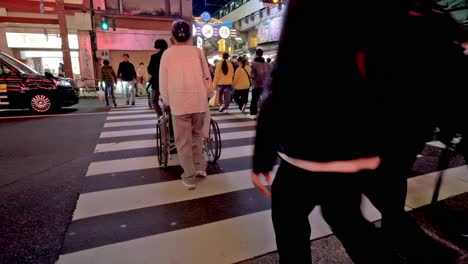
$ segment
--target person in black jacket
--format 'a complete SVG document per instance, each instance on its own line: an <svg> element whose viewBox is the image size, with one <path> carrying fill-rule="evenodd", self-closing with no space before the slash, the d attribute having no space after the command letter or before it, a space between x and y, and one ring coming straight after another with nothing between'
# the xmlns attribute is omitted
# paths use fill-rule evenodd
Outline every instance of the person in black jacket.
<svg viewBox="0 0 468 264"><path fill-rule="evenodd" d="M407 173L418 153L431 136L438 119L436 109L424 107L432 96L428 91L428 76L434 76L434 58L428 50L441 47L416 29L419 22L408 17L409 10L408 1L349 1L317 2L301 0L290 0L287 11L267 97L258 115L253 162L252 180L256 188L272 198L272 216L280 263L311 263L309 214L315 206L320 205L323 217L355 263L400 263L400 257L409 263L453 263L452 252L441 250L404 211ZM382 214L384 236L362 216L360 206L363 192ZM305 34L297 34L296 28L306 23L309 27L306 32L314 32L314 41L307 47L314 53L314 59L308 63L308 67L299 67L304 51L297 48ZM268 182L278 156L282 158L270 191L261 182L262 175ZM329 19L323 10L332 10L339 20ZM291 86L291 80L301 78L300 85ZM373 21L379 21L378 32L371 27ZM347 21L346 31L342 31L341 21ZM445 253L452 261L440 261ZM422 49L422 42L432 44ZM425 109L426 113L422 116L419 109ZM295 115L284 109L294 109ZM437 54L437 61L445 59ZM406 247L400 252L400 244Z"/></svg>
<svg viewBox="0 0 468 264"><path fill-rule="evenodd" d="M390 111L381 115L383 119L389 120L382 136L384 144L380 156L383 161L376 174L371 176L364 182L363 191L382 215L382 230L389 244L394 246L405 259L407 263L455 263L458 256L456 252L444 246L426 234L404 210L405 200L407 192L407 178L417 156L424 147L426 142L431 140L436 126L444 133L466 131L466 106L458 95L468 69L460 42L466 41L466 31L448 14L428 0L409 1L400 25L392 22L387 28L399 29L381 36L375 48L368 51L367 67L369 80L379 82L379 89L386 91L384 94L387 99L383 106ZM429 93L428 87L436 87ZM398 101L398 107L393 103Z"/></svg>
<svg viewBox="0 0 468 264"><path fill-rule="evenodd" d="M166 40L162 39L157 39L154 44L154 47L158 52L152 55L147 69L151 77L150 81L152 91L151 92L151 101L157 114L160 118L162 115L162 111L158 101L159 101L160 92L159 89L159 71L161 58L164 52L168 47Z"/></svg>
<svg viewBox="0 0 468 264"><path fill-rule="evenodd" d="M118 68L117 77L121 79L124 97L126 101L126 103L128 106L131 100L132 105L135 105L135 89L134 85L136 80L136 72L133 64L129 62L129 55L127 54L123 54L123 61L120 63Z"/></svg>
<svg viewBox="0 0 468 264"><path fill-rule="evenodd" d="M308 217L314 207L320 204L323 217L340 240L354 263L394 263L396 256L387 248L372 223L365 219L361 213L362 180L380 165L379 148L379 120L374 119L368 110L376 111L379 107L376 89L367 82L363 70L359 68L358 59L366 48L364 38L371 30L368 23L369 15L374 13L375 4L365 1L360 2L346 1L321 2L300 0L289 1L275 65L271 77L269 95L263 103L258 118L254 150L252 179L255 186L268 196L271 192L259 182L262 174L268 180L279 153L281 161L271 189L272 201L272 216L280 262L300 264L311 263L310 237L311 232ZM308 24L308 32L314 32L314 40L307 49L312 51L314 59L308 62L307 67L300 67L304 50L296 48L304 36L296 33L297 26ZM334 30L340 28L342 20L347 21L346 32L333 34ZM326 18L321 10L332 10L338 20ZM300 79L300 85L290 85L296 79ZM293 113L284 109L295 109Z"/></svg>

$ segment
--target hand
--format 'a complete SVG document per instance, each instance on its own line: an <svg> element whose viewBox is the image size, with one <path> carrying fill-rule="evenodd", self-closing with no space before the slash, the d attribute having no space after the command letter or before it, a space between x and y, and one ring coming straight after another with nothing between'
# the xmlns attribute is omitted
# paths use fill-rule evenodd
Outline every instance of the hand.
<svg viewBox="0 0 468 264"><path fill-rule="evenodd" d="M271 179L270 174L271 173L267 172L259 174L259 173L252 172L251 175L253 184L261 193L267 197L271 197L271 193L268 188L267 188L262 184L261 179L261 174L264 174L263 175L266 181L270 186L271 184Z"/></svg>

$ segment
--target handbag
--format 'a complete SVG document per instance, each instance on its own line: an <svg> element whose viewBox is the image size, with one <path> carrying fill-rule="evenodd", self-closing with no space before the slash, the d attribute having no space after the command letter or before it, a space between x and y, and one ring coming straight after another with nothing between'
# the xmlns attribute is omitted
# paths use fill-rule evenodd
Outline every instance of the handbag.
<svg viewBox="0 0 468 264"><path fill-rule="evenodd" d="M103 87L99 87L99 91L97 93L99 101L104 102L105 100L105 93L103 89L101 88Z"/></svg>
<svg viewBox="0 0 468 264"><path fill-rule="evenodd" d="M214 107L218 107L220 104L219 100L220 98L219 92L218 91L214 91L214 95L209 99L209 106Z"/></svg>
<svg viewBox="0 0 468 264"><path fill-rule="evenodd" d="M205 90L206 88L207 94L211 94L213 91L213 85L211 76L209 71L207 72L206 72L205 66L203 62L204 59L202 55L200 50L197 48L195 48L197 51L199 58L202 71L202 74ZM218 96L218 105L219 103L219 94Z"/></svg>

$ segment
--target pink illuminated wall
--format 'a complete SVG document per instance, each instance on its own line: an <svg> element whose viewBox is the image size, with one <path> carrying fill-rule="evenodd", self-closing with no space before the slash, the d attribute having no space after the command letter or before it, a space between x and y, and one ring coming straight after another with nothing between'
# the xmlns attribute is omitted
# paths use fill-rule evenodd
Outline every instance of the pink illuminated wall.
<svg viewBox="0 0 468 264"><path fill-rule="evenodd" d="M94 8L97 9L98 9L98 6L101 10L105 10L105 0L92 0L94 5Z"/></svg>
<svg viewBox="0 0 468 264"><path fill-rule="evenodd" d="M158 16L172 16L190 18L192 15L192 0L169 0L167 3L166 0L123 0L123 10L124 14ZM114 12L118 12L119 8L118 4L118 0L107 0L109 10L113 10ZM95 8L100 7L102 11L106 9L106 0L93 0L94 6ZM166 13L169 11L170 9L170 13Z"/></svg>
<svg viewBox="0 0 468 264"><path fill-rule="evenodd" d="M129 31L122 31L124 32L118 30L114 33L108 32L96 32L97 42L98 46L98 50L154 50L154 41L159 38L162 38L169 42L170 36L170 32L166 31L135 30Z"/></svg>

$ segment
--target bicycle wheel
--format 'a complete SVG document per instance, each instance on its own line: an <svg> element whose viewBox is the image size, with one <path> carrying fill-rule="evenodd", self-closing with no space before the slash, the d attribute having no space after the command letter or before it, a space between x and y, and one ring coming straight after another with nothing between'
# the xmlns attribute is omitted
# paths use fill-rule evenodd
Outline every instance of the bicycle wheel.
<svg viewBox="0 0 468 264"><path fill-rule="evenodd" d="M217 123L217 122L212 119L210 121L209 137L205 139L204 140L204 153L207 160L211 162L215 162L220 159L221 151L221 140L219 127Z"/></svg>
<svg viewBox="0 0 468 264"><path fill-rule="evenodd" d="M163 168L167 167L169 150L168 151L169 144L168 146L167 129L167 125L165 120L161 120L157 122L156 131L156 139L157 149L158 159L159 165Z"/></svg>

